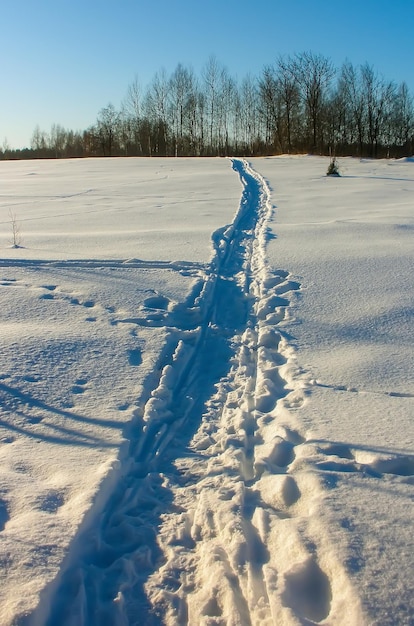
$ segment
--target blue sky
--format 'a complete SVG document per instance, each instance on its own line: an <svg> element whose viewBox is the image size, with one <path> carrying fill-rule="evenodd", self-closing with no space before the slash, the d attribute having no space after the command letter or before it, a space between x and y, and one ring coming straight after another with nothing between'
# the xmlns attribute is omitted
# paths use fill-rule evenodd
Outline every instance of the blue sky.
<svg viewBox="0 0 414 626"><path fill-rule="evenodd" d="M413 31L414 21L414 0L343 0L339 2L326 0L211 0L202 2L183 0L0 0L1 17L0 104L0 146L6 137L12 147L28 146L35 126L48 131L54 122L74 130L82 130L93 124L100 109L111 102L118 108L135 76L144 87L162 67L170 74L178 63L192 67L198 75L212 54L232 75L240 78L249 73L258 76L265 65L273 63L279 55L289 55L308 50L329 57L337 68L348 58L355 66L368 62L384 77L397 82L405 81L414 95Z"/></svg>

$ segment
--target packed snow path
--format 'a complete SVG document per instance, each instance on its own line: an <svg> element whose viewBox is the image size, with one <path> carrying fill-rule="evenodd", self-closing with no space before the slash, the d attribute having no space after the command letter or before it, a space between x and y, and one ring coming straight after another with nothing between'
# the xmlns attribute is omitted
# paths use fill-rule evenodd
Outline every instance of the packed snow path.
<svg viewBox="0 0 414 626"><path fill-rule="evenodd" d="M285 270L271 271L266 262L265 249L272 209L267 184L245 161L233 160L233 167L244 185L240 206L232 224L213 233L215 255L186 306L178 304L165 321L170 335L160 359L158 380L136 414L127 457L122 462L120 478L101 515L75 540L59 580L47 592L29 623L55 626L198 625L254 625L320 623L361 624L358 607L346 601L352 596L348 580L328 536L313 521L322 490L315 475L295 468L296 452L306 439L295 421L295 411L303 402L308 391L296 367L294 353L282 329L291 295L301 287ZM162 310L162 295L152 305ZM161 320L154 315L154 326Z"/></svg>

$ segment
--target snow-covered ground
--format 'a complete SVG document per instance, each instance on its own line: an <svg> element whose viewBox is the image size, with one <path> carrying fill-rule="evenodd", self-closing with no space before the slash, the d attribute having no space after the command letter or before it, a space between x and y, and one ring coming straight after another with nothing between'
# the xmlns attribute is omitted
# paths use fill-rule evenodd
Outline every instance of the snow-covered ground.
<svg viewBox="0 0 414 626"><path fill-rule="evenodd" d="M412 528L414 513L414 231L414 164L412 159L396 161L376 161L340 160L342 178L321 177L326 168L326 159L300 157L254 161L254 165L271 183L273 197L278 206L272 228L278 239L269 242L268 252L270 263L283 264L301 285L300 297L291 303L286 329L308 386L307 400L298 413L306 441L298 447L290 473L315 472L321 485L326 535L335 547L361 599L369 624L413 624L414 542Z"/></svg>
<svg viewBox="0 0 414 626"><path fill-rule="evenodd" d="M248 625L271 624L406 625L414 623L413 588L414 403L413 255L414 164L409 161L340 160L342 178L326 178L328 159L313 157L279 157L252 161L217 159L105 159L0 163L0 399L0 624L5 626ZM13 217L20 229L21 247L11 248Z"/></svg>

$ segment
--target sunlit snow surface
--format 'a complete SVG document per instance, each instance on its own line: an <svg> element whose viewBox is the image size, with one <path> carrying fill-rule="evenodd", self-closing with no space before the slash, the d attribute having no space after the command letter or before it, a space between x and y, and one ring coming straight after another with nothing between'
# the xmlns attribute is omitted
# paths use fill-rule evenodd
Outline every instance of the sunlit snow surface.
<svg viewBox="0 0 414 626"><path fill-rule="evenodd" d="M328 159L313 157L282 157L245 161L220 159L103 159L0 163L0 296L1 300L0 407L0 624L40 625L279 624L410 624L414 622L412 535L414 466L413 297L414 167L412 162L340 160L341 178L326 178ZM19 249L11 246L13 219L20 229Z"/></svg>

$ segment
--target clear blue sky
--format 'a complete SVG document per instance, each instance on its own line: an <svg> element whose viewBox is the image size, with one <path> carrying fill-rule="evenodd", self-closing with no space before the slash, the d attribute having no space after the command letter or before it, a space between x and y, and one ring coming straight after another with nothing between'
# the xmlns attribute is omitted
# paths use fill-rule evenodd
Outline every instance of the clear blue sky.
<svg viewBox="0 0 414 626"><path fill-rule="evenodd" d="M48 132L54 122L69 129L83 130L95 122L99 110L111 102L118 108L136 75L144 88L162 67L170 74L178 63L192 67L198 75L211 54L237 78L248 73L258 76L265 65L273 63L279 55L287 55L308 50L329 57L337 68L347 59L357 66L368 61L384 78L399 82L405 81L413 95L414 91L413 34L414 30L414 0L228 0L0 0L1 30L0 91L0 146L6 138L13 148L29 145L35 125Z"/></svg>

